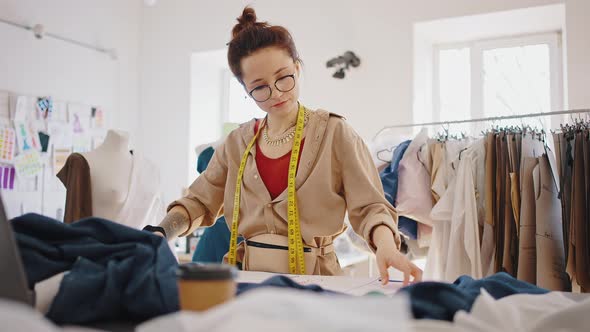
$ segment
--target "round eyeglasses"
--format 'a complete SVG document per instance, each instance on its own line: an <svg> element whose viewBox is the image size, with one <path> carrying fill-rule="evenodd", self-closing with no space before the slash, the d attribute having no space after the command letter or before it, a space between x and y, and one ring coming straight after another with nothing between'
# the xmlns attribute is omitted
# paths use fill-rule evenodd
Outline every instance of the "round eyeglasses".
<svg viewBox="0 0 590 332"><path fill-rule="evenodd" d="M248 93L254 100L258 102L262 102L266 101L270 99L272 95L272 88L268 85L263 85L255 88ZM275 81L274 85L277 90L281 92L287 92L292 90L295 86L295 75L294 74L290 75L284 76Z"/></svg>

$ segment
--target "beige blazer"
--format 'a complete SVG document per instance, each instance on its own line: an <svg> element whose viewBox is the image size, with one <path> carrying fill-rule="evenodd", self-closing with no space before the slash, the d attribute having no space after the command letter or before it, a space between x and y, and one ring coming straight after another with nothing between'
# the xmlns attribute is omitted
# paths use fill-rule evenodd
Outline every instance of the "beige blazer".
<svg viewBox="0 0 590 332"><path fill-rule="evenodd" d="M355 232L360 235L375 249L370 238L372 229L379 225L385 225L392 230L398 249L401 243L397 227L397 214L393 206L385 199L381 182L367 146L354 130L339 116L322 110L310 111L310 118L305 130L305 145L300 157L300 163L296 177L296 188L301 230L304 246L323 247L331 245L335 237L345 230L344 218L347 211L350 222ZM180 204L188 211L191 221L190 227L182 236L194 231L199 226L211 226L222 212L231 228L234 193L240 161L248 143L254 137L254 119L231 132L223 144L217 148L205 172L200 175L189 188L188 195L170 204L168 210ZM256 149L252 148L249 154L243 178L239 225L238 232L246 239L263 234L275 234L287 236L287 190L272 200L258 172L255 160ZM340 268L336 255L332 252L319 258L314 273L327 274L339 274ZM194 221L200 216L204 217L201 225Z"/></svg>

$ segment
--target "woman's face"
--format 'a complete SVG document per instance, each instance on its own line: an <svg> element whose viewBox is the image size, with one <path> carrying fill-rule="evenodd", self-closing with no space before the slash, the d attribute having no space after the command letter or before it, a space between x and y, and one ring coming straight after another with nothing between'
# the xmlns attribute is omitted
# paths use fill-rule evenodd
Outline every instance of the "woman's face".
<svg viewBox="0 0 590 332"><path fill-rule="evenodd" d="M255 100L257 104L264 112L276 114L296 110L299 94L299 83L300 65L293 60L286 51L275 47L268 47L259 50L247 57L241 60L242 77L243 83L247 93Z"/></svg>

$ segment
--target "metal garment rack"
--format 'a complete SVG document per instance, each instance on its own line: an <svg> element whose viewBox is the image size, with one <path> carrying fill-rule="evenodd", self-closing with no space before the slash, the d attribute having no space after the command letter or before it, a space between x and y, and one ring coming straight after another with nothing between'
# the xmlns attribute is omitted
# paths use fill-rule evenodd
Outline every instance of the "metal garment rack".
<svg viewBox="0 0 590 332"><path fill-rule="evenodd" d="M560 115L574 114L581 113L590 113L590 109L574 109L570 110L566 110L549 112L533 113L518 115L501 116L493 117L482 118L461 120L432 122L423 123L407 124L386 126L379 130L373 138L374 141L380 134L386 130L390 129L401 128L420 127L442 125L458 124L467 123L480 122L499 121L504 120L537 117Z"/></svg>
<svg viewBox="0 0 590 332"><path fill-rule="evenodd" d="M103 53L109 56L113 60L117 60L117 55L115 49L108 49L99 47L86 43L78 41L65 37L55 34L48 32L43 32L42 36L36 38L41 38L45 36L53 38L59 40L82 47L88 49ZM1 18L0 17L0 22L9 25L29 31L33 31L34 27L14 22Z"/></svg>

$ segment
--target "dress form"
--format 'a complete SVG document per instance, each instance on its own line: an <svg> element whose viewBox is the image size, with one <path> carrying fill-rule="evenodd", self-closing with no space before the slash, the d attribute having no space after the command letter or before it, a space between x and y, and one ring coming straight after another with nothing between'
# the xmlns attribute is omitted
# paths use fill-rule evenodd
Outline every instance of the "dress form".
<svg viewBox="0 0 590 332"><path fill-rule="evenodd" d="M127 200L130 184L133 165L133 157L129 151L129 136L126 132L114 130L109 130L103 143L94 150L82 154L89 164L92 193L92 211L94 216L110 220L115 219Z"/></svg>

